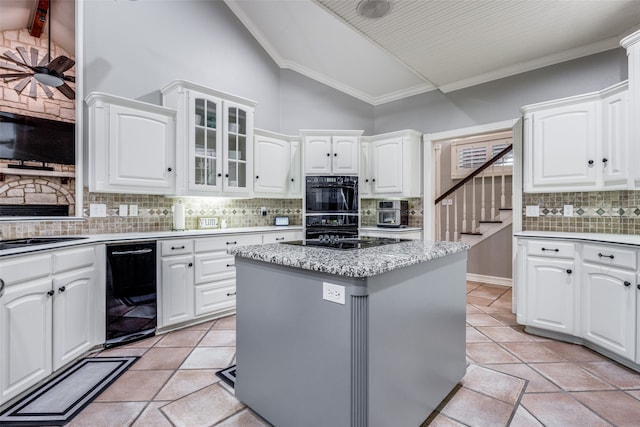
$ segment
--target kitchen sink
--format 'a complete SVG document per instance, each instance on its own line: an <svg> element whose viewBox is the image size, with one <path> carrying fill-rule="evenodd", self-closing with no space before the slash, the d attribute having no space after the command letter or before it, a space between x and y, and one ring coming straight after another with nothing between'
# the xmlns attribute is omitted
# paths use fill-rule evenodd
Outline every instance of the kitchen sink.
<svg viewBox="0 0 640 427"><path fill-rule="evenodd" d="M4 240L0 241L0 250L11 249L22 247L56 243L68 241L78 240L88 238L86 237L34 237L30 238L16 239Z"/></svg>

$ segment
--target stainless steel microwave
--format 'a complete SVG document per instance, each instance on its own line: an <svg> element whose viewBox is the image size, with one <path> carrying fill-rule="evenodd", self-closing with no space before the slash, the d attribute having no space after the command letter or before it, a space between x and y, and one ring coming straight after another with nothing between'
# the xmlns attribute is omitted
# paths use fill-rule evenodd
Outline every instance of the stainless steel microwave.
<svg viewBox="0 0 640 427"><path fill-rule="evenodd" d="M377 206L377 227L406 227L408 224L408 201L402 200L379 200Z"/></svg>

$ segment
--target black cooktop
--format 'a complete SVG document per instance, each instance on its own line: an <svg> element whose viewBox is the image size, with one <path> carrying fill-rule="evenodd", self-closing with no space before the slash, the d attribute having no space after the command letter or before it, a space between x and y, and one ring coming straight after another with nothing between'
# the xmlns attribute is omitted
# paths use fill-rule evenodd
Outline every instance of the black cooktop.
<svg viewBox="0 0 640 427"><path fill-rule="evenodd" d="M368 248L392 244L408 241L407 239L383 238L371 237L361 237L359 238L344 238L332 240L322 239L311 239L294 241L282 242L283 244L303 246L307 246L322 247L332 249L339 249L343 250L360 249Z"/></svg>

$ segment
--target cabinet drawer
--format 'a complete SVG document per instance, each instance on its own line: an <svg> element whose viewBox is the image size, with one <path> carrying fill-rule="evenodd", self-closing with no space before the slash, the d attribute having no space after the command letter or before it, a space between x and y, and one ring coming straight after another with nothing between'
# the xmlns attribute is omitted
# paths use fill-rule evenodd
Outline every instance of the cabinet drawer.
<svg viewBox="0 0 640 427"><path fill-rule="evenodd" d="M583 257L584 261L631 269L635 270L637 265L636 250L616 246L598 245L593 245L585 244L583 247Z"/></svg>
<svg viewBox="0 0 640 427"><path fill-rule="evenodd" d="M193 240L182 239L184 240L177 240L161 241L161 256L167 256L184 254L188 254L192 252L193 248Z"/></svg>
<svg viewBox="0 0 640 427"><path fill-rule="evenodd" d="M226 254L226 252L214 252L216 253L202 254L197 254L195 257L195 283L200 284L235 277L235 262L234 257Z"/></svg>
<svg viewBox="0 0 640 427"><path fill-rule="evenodd" d="M234 246L262 244L262 235L258 234L244 234L240 235L228 235L209 238L195 239L195 253L225 250Z"/></svg>
<svg viewBox="0 0 640 427"><path fill-rule="evenodd" d="M284 241L302 240L302 232L296 231L283 231L281 232L275 232L265 233L263 237L263 244L271 243L286 242Z"/></svg>
<svg viewBox="0 0 640 427"><path fill-rule="evenodd" d="M43 255L23 256L19 256L12 259L3 259L0 263L0 278L4 281L6 286L20 283L35 279L50 276L52 269L52 257L49 253Z"/></svg>
<svg viewBox="0 0 640 427"><path fill-rule="evenodd" d="M559 258L575 258L575 244L566 242L551 240L530 240L527 245L528 255L533 256L541 256Z"/></svg>
<svg viewBox="0 0 640 427"><path fill-rule="evenodd" d="M85 247L79 248L53 252L54 269L54 273L59 273L75 269L94 266L95 262L95 252L93 247Z"/></svg>
<svg viewBox="0 0 640 427"><path fill-rule="evenodd" d="M195 286L195 315L197 316L209 314L234 307L236 303L236 293L235 280L227 280L219 283Z"/></svg>

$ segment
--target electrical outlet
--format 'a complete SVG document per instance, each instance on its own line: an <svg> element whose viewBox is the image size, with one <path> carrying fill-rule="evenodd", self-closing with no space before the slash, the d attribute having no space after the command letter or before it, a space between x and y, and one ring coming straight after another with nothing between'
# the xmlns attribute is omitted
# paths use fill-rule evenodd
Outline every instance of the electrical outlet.
<svg viewBox="0 0 640 427"><path fill-rule="evenodd" d="M132 216L138 216L138 205L129 205L129 215Z"/></svg>
<svg viewBox="0 0 640 427"><path fill-rule="evenodd" d="M266 216L267 214L267 208L265 207L261 207L261 212L262 216Z"/></svg>
<svg viewBox="0 0 640 427"><path fill-rule="evenodd" d="M345 303L345 287L343 286L330 283L326 282L323 282L323 300L325 300L336 303L344 305Z"/></svg>
<svg viewBox="0 0 640 427"><path fill-rule="evenodd" d="M122 205L119 205L119 215L120 217L124 217L128 216L128 205L124 204L120 204Z"/></svg>
<svg viewBox="0 0 640 427"><path fill-rule="evenodd" d="M90 217L106 217L106 204L90 204Z"/></svg>

